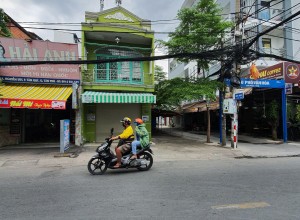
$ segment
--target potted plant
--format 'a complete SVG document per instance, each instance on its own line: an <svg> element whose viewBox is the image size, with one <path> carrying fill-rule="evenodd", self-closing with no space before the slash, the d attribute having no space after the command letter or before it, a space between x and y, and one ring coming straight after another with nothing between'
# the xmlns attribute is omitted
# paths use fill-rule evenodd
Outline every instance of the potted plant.
<svg viewBox="0 0 300 220"><path fill-rule="evenodd" d="M272 138L273 140L277 140L278 136L277 135L277 129L279 125L279 107L278 103L274 100L273 100L268 104L266 106L266 118L268 123L271 127L272 133Z"/></svg>

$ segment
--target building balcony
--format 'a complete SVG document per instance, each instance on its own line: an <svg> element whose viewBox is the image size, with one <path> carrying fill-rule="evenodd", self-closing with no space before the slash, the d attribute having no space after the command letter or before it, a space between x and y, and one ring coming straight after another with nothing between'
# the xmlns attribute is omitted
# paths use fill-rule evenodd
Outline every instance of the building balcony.
<svg viewBox="0 0 300 220"><path fill-rule="evenodd" d="M263 48L262 47L261 52L267 54L272 54L277 56L284 57L285 55L285 50L286 52L285 48ZM273 58L266 57L263 59L270 60L275 60L277 59Z"/></svg>
<svg viewBox="0 0 300 220"><path fill-rule="evenodd" d="M84 83L89 82L87 83L104 84L113 84L134 85L153 85L153 81L150 73L144 73L140 71L138 72L134 72L129 69L122 69L122 71L121 71L117 69L102 69L92 68L94 69L90 69L84 70L82 72L82 79Z"/></svg>
<svg viewBox="0 0 300 220"><path fill-rule="evenodd" d="M282 9L275 9L275 8L273 9L269 8L271 9L266 9L262 11L260 15L262 20L275 22L282 21L283 19L284 14L284 10Z"/></svg>

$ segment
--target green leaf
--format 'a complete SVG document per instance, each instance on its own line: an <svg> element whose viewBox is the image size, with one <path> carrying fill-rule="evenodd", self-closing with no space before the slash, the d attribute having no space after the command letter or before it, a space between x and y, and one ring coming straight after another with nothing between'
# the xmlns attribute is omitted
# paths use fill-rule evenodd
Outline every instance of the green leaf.
<svg viewBox="0 0 300 220"><path fill-rule="evenodd" d="M218 47L220 40L225 33L225 31L233 26L233 22L224 21L221 16L222 12L218 5L215 1L211 0L200 0L196 5L190 8L185 8L179 11L177 16L180 21L179 25L174 32L169 35L170 40L166 42L162 41L160 43L169 49L169 54L186 53L199 53L207 50L213 47ZM204 69L208 69L209 60L199 59L201 60L197 60L198 64L198 68ZM184 62L188 62L194 60L190 58L181 58L177 60Z"/></svg>

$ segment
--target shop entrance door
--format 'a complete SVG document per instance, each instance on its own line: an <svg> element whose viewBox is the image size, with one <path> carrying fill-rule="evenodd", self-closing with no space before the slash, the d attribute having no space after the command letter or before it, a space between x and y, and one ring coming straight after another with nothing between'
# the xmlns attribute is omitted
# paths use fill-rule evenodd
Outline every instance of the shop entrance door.
<svg viewBox="0 0 300 220"><path fill-rule="evenodd" d="M25 116L25 128L24 132L25 138L25 143L46 142L60 142L60 120L65 119L70 119L70 110L65 110L43 109L26 109Z"/></svg>

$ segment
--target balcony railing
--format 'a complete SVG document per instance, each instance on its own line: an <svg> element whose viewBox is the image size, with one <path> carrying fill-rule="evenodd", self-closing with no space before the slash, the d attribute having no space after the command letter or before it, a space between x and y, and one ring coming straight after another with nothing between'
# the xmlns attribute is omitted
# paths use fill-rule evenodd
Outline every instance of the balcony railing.
<svg viewBox="0 0 300 220"><path fill-rule="evenodd" d="M262 48L261 51L263 53L276 55L282 57L286 56L285 55L285 49L283 48ZM268 60L277 60L274 58L270 58L266 57L263 59Z"/></svg>
<svg viewBox="0 0 300 220"><path fill-rule="evenodd" d="M269 9L262 10L260 13L261 19L268 21L282 21L283 19L284 14L284 10L280 9L275 9L267 8Z"/></svg>
<svg viewBox="0 0 300 220"><path fill-rule="evenodd" d="M122 71L121 71L117 69L99 69L93 68L95 69L90 69L83 71L83 82L107 83L128 84L134 84L143 85L144 83L144 73L139 71L134 72L134 71L127 70L123 68Z"/></svg>

